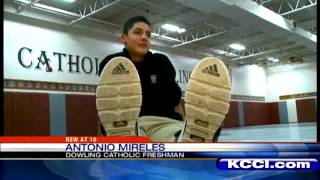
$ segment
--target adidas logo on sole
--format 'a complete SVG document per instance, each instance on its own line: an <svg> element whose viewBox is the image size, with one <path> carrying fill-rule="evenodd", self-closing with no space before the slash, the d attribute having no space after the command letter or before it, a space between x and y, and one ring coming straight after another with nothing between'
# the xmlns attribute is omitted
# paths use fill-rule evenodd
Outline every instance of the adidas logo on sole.
<svg viewBox="0 0 320 180"><path fill-rule="evenodd" d="M202 72L207 74L219 77L220 75L218 72L217 65L215 64L210 66L209 66L202 70Z"/></svg>
<svg viewBox="0 0 320 180"><path fill-rule="evenodd" d="M121 63L119 63L113 70L111 74L114 75L128 74L131 72L128 70L126 70L125 66Z"/></svg>

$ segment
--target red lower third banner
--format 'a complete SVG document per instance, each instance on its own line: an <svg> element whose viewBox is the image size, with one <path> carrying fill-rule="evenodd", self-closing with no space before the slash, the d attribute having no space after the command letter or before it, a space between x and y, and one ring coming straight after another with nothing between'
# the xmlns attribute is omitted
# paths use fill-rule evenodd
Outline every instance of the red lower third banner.
<svg viewBox="0 0 320 180"><path fill-rule="evenodd" d="M120 136L122 137L111 136L105 137L107 136L3 136L1 137L0 138L0 143L149 143L153 142L148 138L146 137L136 136Z"/></svg>

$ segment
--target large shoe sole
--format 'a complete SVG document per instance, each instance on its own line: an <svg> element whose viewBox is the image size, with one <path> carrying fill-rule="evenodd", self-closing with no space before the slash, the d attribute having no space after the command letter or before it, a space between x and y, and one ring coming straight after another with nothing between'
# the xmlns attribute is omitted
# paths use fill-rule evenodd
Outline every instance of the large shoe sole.
<svg viewBox="0 0 320 180"><path fill-rule="evenodd" d="M222 125L224 119L229 110L231 95L231 84L228 70L222 61L213 57L208 57L201 60L197 65L191 74L189 81L186 88L185 99L186 118L187 120L186 127L182 136L182 142L212 142L215 133Z"/></svg>
<svg viewBox="0 0 320 180"><path fill-rule="evenodd" d="M140 80L139 75L133 63L128 59L124 57L115 57L108 62L104 68L101 74L96 92L96 104L100 120L108 136L133 136L137 135L136 128L136 123L139 117L140 109L142 101L142 94Z"/></svg>

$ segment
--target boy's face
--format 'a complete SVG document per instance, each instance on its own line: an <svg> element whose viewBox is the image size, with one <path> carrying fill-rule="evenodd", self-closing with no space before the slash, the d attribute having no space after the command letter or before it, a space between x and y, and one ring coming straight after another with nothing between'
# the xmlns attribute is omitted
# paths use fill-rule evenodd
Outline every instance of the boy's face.
<svg viewBox="0 0 320 180"><path fill-rule="evenodd" d="M130 29L129 30L127 35L122 35L122 41L125 45L129 51L129 52L135 54L133 55L143 56L147 53L150 47L151 31L150 26L147 24L143 22L136 22L133 27Z"/></svg>

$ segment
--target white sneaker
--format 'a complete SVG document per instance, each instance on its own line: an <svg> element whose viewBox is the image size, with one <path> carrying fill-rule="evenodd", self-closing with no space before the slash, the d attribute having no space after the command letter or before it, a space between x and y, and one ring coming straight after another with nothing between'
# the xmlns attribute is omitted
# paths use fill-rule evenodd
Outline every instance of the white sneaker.
<svg viewBox="0 0 320 180"><path fill-rule="evenodd" d="M108 62L101 73L96 92L96 104L100 120L106 132L107 136L133 136L137 135L136 128L136 123L139 117L140 109L142 102L142 94L140 80L139 75L133 63L128 59L124 57L115 57Z"/></svg>
<svg viewBox="0 0 320 180"><path fill-rule="evenodd" d="M186 89L185 96L186 121L186 126L180 137L179 142L212 142L215 133L222 125L224 119L229 110L229 105L231 97L231 84L228 71L224 63L219 59L212 57L208 57L201 60L197 65L192 73Z"/></svg>

